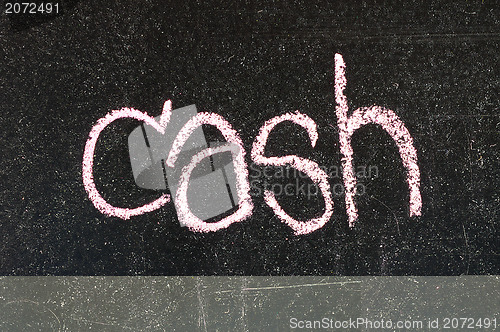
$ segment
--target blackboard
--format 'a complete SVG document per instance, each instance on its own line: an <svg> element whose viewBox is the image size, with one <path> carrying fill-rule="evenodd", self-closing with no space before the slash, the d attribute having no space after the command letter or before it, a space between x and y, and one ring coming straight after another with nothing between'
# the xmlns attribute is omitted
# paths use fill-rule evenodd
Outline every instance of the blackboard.
<svg viewBox="0 0 500 332"><path fill-rule="evenodd" d="M498 274L499 168L499 4L495 1L443 1L412 2L378 1L331 2L317 1L266 2L226 2L135 1L109 2L61 1L61 13L54 15L2 14L0 24L1 193L0 228L0 275L435 275ZM251 165L250 152L261 127L268 119L297 110L315 120L319 139L312 149L306 131L293 124L279 124L270 135L266 148L266 156L297 155L340 172L328 179L331 187L342 183L341 158L335 96L335 54L341 54L346 64L348 109L378 105L391 109L405 124L417 149L422 201L421 216L410 216L405 170L393 139L374 124L358 129L352 139L355 166L376 166L378 173L358 176L367 192L355 198L359 216L354 227L349 227L344 194L333 195L333 215L323 227L309 234L297 235L272 212L260 195L253 197L254 210L251 218L216 232L199 233L180 226L173 204L127 220L105 216L92 205L82 182L82 157L90 129L107 113L127 106L158 117L166 100L171 100L174 109L195 104L199 112L214 112L224 117L239 133ZM94 179L103 197L113 205L136 207L156 199L161 192L139 188L134 181L127 143L128 136L141 122L125 118L107 127L100 138L95 151ZM323 200L294 195L279 198L284 209L291 215L308 219L322 213ZM206 128L208 137L219 135L214 129ZM270 183L293 180L270 177Z"/></svg>

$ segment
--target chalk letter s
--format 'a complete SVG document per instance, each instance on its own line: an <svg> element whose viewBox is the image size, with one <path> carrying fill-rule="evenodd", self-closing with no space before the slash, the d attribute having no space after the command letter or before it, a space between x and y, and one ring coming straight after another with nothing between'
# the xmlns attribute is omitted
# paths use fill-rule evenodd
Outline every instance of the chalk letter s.
<svg viewBox="0 0 500 332"><path fill-rule="evenodd" d="M264 152L269 134L276 125L284 121L291 121L303 127L308 132L312 147L314 147L318 138L315 122L306 115L296 112L295 114L289 113L275 117L267 121L261 128L259 134L253 144L251 155L253 160L256 164L263 165L281 166L288 165L306 174L319 186L325 201L325 210L322 216L305 221L300 221L293 218L284 211L277 201L273 192L265 189L264 196L265 202L272 208L274 212L280 219L294 230L296 235L307 234L319 229L327 223L333 212L333 203L326 173L313 161L293 155L281 157L265 157Z"/></svg>

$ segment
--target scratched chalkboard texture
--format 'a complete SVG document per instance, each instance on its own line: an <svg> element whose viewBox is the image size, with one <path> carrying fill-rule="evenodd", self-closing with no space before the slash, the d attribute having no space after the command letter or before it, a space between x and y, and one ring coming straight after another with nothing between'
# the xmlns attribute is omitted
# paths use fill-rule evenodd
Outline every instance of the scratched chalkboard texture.
<svg viewBox="0 0 500 332"><path fill-rule="evenodd" d="M499 273L500 151L499 73L500 11L499 1L271 1L261 2L243 1L61 1L61 14L40 17L2 13L0 20L0 140L1 144L0 191L0 275L450 275ZM270 133L265 156L299 155L331 169L330 187L343 184L334 91L334 53L341 53L346 64L347 87L345 92L350 110L375 104L393 110L405 124L414 140L421 176L422 216L410 218L405 170L392 138L373 124L356 131L352 139L355 166L376 169L377 173L357 175L367 192L356 196L359 217L353 229L349 227L343 193L333 193L334 211L329 223L312 233L298 236L267 207L262 195L253 195L254 209L251 218L213 233L197 233L180 226L173 204L126 221L101 214L90 201L82 183L82 161L85 144L92 126L110 111L129 106L153 116L160 115L164 101L171 99L174 109L195 104L199 112L214 112L226 118L241 135L252 178L260 189L265 184L313 184L308 177L265 177L250 158L251 147L263 123L276 116L298 110L316 121L319 138L313 149L305 130L295 124L280 124ZM94 175L97 188L110 205L136 207L158 198L162 191L142 189L135 184L127 144L128 135L141 123L131 119L114 122L103 133L96 147ZM279 202L292 217L307 219L320 215L324 208L323 197L298 194L278 197ZM207 128L207 136L218 134Z"/></svg>
<svg viewBox="0 0 500 332"><path fill-rule="evenodd" d="M311 276L277 277L251 277L245 276L213 277L97 277L0 277L2 292L0 299L0 328L5 331L89 331L267 331L278 332L314 329L297 329L297 321L326 321L328 325L316 330L331 331L373 331L368 322L391 321L394 327L398 321L421 324L422 328L393 329L385 328L380 330L399 331L438 331L444 329L446 318L469 317L476 323L482 321L475 329L449 329L455 330L494 331L493 321L500 319L497 308L499 285L498 276L418 277L315 277ZM440 328L428 329L428 323L437 319ZM481 329L483 321L490 327ZM343 323L344 327L334 328L338 323Z"/></svg>

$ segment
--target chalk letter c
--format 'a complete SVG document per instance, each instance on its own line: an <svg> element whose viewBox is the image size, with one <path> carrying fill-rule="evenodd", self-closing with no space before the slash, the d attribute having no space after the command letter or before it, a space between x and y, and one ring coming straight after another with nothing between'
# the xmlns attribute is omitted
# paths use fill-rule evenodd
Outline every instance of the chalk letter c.
<svg viewBox="0 0 500 332"><path fill-rule="evenodd" d="M101 133L106 127L117 119L126 118L131 118L142 121L156 129L159 132L163 134L169 121L172 110L171 101L169 100L164 103L162 114L158 123L151 117L144 113L134 109L128 108L113 111L97 121L97 123L92 128L86 143L83 158L82 171L83 183L86 191L90 199L96 208L102 213L109 216L115 216L126 220L133 216L139 215L156 210L170 201L170 195L164 194L152 202L136 208L122 208L113 206L106 201L100 194L95 185L93 175L93 168L94 154L97 141Z"/></svg>

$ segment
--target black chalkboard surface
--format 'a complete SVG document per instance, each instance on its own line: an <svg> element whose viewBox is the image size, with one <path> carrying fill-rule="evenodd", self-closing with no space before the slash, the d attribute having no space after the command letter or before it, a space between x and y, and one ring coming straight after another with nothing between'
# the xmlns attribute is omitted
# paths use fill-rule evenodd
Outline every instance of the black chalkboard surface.
<svg viewBox="0 0 500 332"><path fill-rule="evenodd" d="M500 4L496 1L355 1L211 2L153 1L90 2L60 0L60 13L15 14L2 9L0 32L1 187L0 234L0 275L450 275L499 273L499 189L500 144L499 81ZM250 182L254 189L252 216L215 232L197 232L181 225L173 203L126 220L101 213L92 203L82 181L83 152L92 127L109 112L127 107L159 117L166 99L176 109L195 104L198 112L213 112L225 118L239 134L245 150ZM355 196L358 218L350 228L343 191L343 168L335 94L335 54L341 54L346 65L346 97L349 110L376 105L392 110L410 132L418 158L422 204L420 216L410 216L406 171L393 138L379 126L369 123L352 134L353 165L363 192ZM297 190L283 196L275 192L288 184L317 189L310 177L292 170L285 176L276 175L277 167L255 165L250 154L260 128L271 118L298 111L316 122L318 138L313 148L306 130L292 122L278 124L269 135L265 151L266 157L294 155L313 161L327 170L334 212L325 225L308 234L298 235L264 202L263 187L274 189L279 205L292 217L305 220L319 216L326 207L322 196ZM104 129L95 147L93 176L97 188L110 205L133 208L149 203L168 191L142 188L135 183L127 139L141 121L121 118ZM221 134L211 126L203 126L207 140L221 140Z"/></svg>

